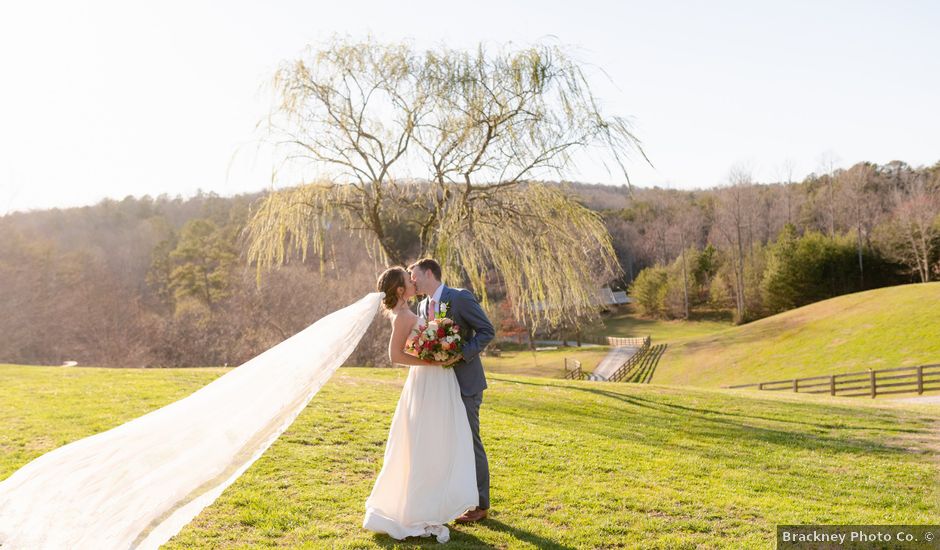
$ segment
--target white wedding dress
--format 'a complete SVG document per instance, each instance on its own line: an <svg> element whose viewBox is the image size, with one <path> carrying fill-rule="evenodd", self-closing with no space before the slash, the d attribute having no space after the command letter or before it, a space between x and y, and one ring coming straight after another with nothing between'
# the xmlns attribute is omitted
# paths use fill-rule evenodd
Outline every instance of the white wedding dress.
<svg viewBox="0 0 940 550"><path fill-rule="evenodd" d="M383 294L375 292L326 317L215 380L189 396L112 429L75 441L36 458L0 482L0 550L156 549L174 535L236 480L287 428L354 349L377 313ZM438 406L443 398L419 399ZM460 450L472 459L472 449ZM438 383L421 386L440 389Z"/></svg>
<svg viewBox="0 0 940 550"><path fill-rule="evenodd" d="M478 505L479 496L476 483L475 462L471 431L454 369L436 366L411 366L391 422L382 468L367 502L363 528L385 534L399 540L412 536L435 536L439 542L447 542L450 533L445 524Z"/></svg>

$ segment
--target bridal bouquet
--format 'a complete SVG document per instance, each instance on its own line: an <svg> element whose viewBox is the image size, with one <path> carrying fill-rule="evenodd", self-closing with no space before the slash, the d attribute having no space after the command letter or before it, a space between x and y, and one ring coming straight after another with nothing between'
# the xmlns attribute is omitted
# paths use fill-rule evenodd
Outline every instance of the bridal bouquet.
<svg viewBox="0 0 940 550"><path fill-rule="evenodd" d="M441 303L441 312L437 314L436 318L427 323L418 326L415 335L407 340L405 352L426 361L446 361L461 353L463 342L459 332L459 326L451 319L446 317L446 304Z"/></svg>

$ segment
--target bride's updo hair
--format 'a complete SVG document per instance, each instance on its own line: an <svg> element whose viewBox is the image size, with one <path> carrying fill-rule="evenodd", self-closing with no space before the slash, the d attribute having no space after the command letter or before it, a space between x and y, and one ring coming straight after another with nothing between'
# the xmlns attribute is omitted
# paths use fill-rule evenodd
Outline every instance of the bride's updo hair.
<svg viewBox="0 0 940 550"><path fill-rule="evenodd" d="M379 277L377 283L377 291L384 293L383 304L384 308L388 311L392 310L398 302L399 298L397 288L406 288L406 278L408 274L404 267L398 266L387 268Z"/></svg>

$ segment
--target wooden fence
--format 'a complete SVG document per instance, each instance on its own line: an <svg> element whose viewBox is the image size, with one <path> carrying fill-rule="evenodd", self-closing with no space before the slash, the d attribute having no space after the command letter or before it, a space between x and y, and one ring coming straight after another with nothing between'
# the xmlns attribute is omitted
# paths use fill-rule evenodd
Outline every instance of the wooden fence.
<svg viewBox="0 0 940 550"><path fill-rule="evenodd" d="M565 365L565 379L578 380L585 378L585 374L582 371L580 361L564 357Z"/></svg>
<svg viewBox="0 0 940 550"><path fill-rule="evenodd" d="M791 391L801 393L824 394L836 395L848 397L867 396L874 398L879 395L910 393L922 394L926 391L940 390L940 363L921 366L862 371L842 374L820 376L738 385L724 386L729 389L748 388L755 388L766 391Z"/></svg>
<svg viewBox="0 0 940 550"><path fill-rule="evenodd" d="M635 367L641 364L650 346L651 338L648 336L644 338L629 338L621 339L609 337L609 340L636 340L640 341L639 349L616 371L608 378L608 381L617 382L622 381L628 374L632 374Z"/></svg>
<svg viewBox="0 0 940 550"><path fill-rule="evenodd" d="M645 348L650 345L650 336L642 337L633 337L629 338L613 337L607 336L607 344L611 347L632 347Z"/></svg>

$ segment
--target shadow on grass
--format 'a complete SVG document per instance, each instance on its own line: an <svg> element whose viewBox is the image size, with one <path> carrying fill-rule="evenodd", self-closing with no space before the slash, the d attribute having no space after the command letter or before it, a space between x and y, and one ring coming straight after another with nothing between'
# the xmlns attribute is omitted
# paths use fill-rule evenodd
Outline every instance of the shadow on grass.
<svg viewBox="0 0 940 550"><path fill-rule="evenodd" d="M516 540L529 543L541 549L570 550L574 550L574 547L562 544L545 538L525 530L510 526L497 520L489 519L483 521L482 525L493 531L505 533L511 536Z"/></svg>
<svg viewBox="0 0 940 550"><path fill-rule="evenodd" d="M667 403L663 403L635 396L629 396L634 400L695 413L701 413L746 418L776 422L802 425L822 429L859 430L873 430L902 433L922 433L923 430L915 428L894 428L883 426L851 426L843 424L835 424L817 423L800 420L740 413L701 408L696 408ZM587 390L611 396L626 397L619 394L602 390Z"/></svg>
<svg viewBox="0 0 940 550"><path fill-rule="evenodd" d="M516 541L528 543L541 549L564 550L574 550L574 547L562 544L525 530L508 525L492 518L488 518L477 524L480 528L485 528L491 531L504 533L512 537ZM386 535L376 535L372 538L376 544L384 548L413 548L436 547L440 546L434 537L412 537L400 542ZM450 548L498 548L483 541L478 537L466 532L460 531L460 527L449 526L451 539L448 544Z"/></svg>
<svg viewBox="0 0 940 550"><path fill-rule="evenodd" d="M856 452L893 454L910 452L910 449L869 440L830 436L802 431L797 432L752 425L746 422L746 418L761 421L795 424L822 430L866 430L909 434L928 433L928 429L895 428L884 426L858 426L816 423L790 419L784 419L671 404L635 396L629 396L600 389L555 385L504 379L493 377L491 379L509 383L548 387L561 387L611 398L634 406L675 416L679 419L692 419L708 423L726 426L751 438L788 446L796 444L811 449L825 448L842 452L856 453ZM591 425L578 420L579 429L593 432ZM734 438L734 433L712 434L716 437ZM610 437L617 437L605 429L601 434Z"/></svg>

